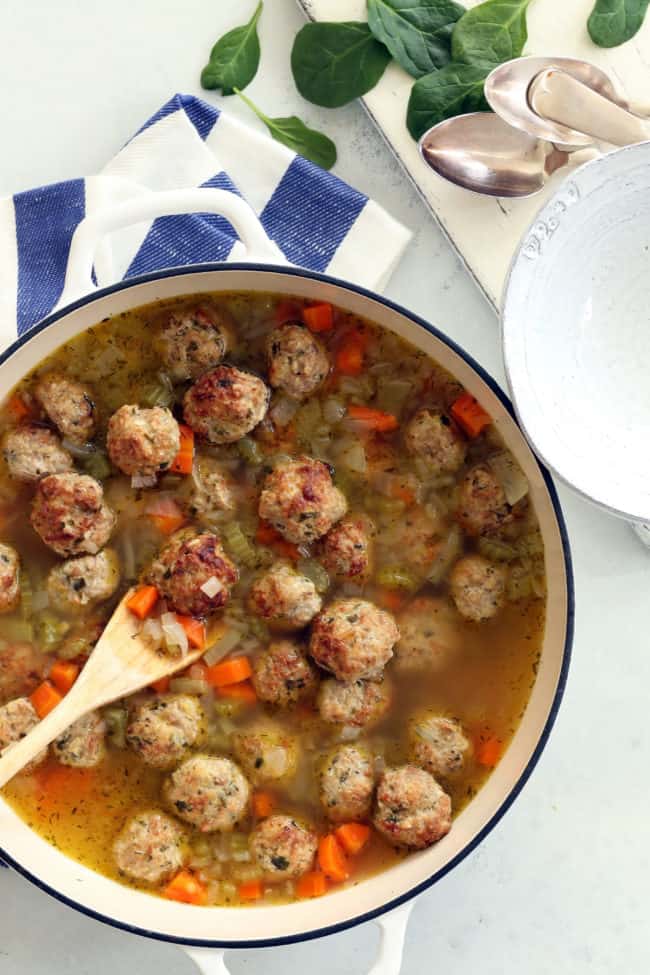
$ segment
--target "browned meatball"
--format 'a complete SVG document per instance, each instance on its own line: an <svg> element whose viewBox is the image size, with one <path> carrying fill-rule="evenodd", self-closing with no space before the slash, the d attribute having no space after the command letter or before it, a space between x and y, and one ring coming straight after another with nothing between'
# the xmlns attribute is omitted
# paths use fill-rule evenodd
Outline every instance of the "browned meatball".
<svg viewBox="0 0 650 975"><path fill-rule="evenodd" d="M197 755L185 760L168 778L164 787L165 799L178 816L202 832L230 832L247 813L250 794L249 784L237 765L228 758L213 756Z"/></svg>
<svg viewBox="0 0 650 975"><path fill-rule="evenodd" d="M377 682L360 680L345 682L329 678L321 684L317 703L321 718L329 723L341 724L358 727L368 726L377 722L385 715L391 704L392 692L388 681Z"/></svg>
<svg viewBox="0 0 650 975"><path fill-rule="evenodd" d="M313 625L310 643L310 653L319 665L333 673L339 680L346 681L376 676L392 656L392 649L399 638L399 631L393 617L370 602L353 598L336 600L327 606L316 618Z"/></svg>
<svg viewBox="0 0 650 975"><path fill-rule="evenodd" d="M452 604L446 599L422 596L415 599L402 611L398 620L400 639L395 649L395 668L405 673L414 673L424 671L441 671L457 657L462 648L462 622Z"/></svg>
<svg viewBox="0 0 650 975"><path fill-rule="evenodd" d="M126 739L129 745L145 763L157 768L168 769L179 763L185 754L198 740L202 730L204 717L201 707L197 699L188 695L170 694L146 701L135 709L126 731Z"/></svg>
<svg viewBox="0 0 650 975"><path fill-rule="evenodd" d="M106 753L105 742L107 727L99 712L94 711L77 720L58 738L52 744L52 751L57 760L64 765L80 768L94 767L104 759Z"/></svg>
<svg viewBox="0 0 650 975"><path fill-rule="evenodd" d="M120 580L119 562L115 553L110 550L105 550L95 555L90 555L68 560L55 566L49 573L47 587L50 603L55 608L64 613L80 611L99 602L109 599L116 590Z"/></svg>
<svg viewBox="0 0 650 975"><path fill-rule="evenodd" d="M0 543L0 614L8 612L15 608L20 599L20 563L18 554L15 549L5 543Z"/></svg>
<svg viewBox="0 0 650 975"><path fill-rule="evenodd" d="M31 524L46 545L62 556L70 556L84 553L95 554L107 543L115 524L115 514L104 502L103 489L100 483L88 476L75 473L49 475L38 483L31 513Z"/></svg>
<svg viewBox="0 0 650 975"><path fill-rule="evenodd" d="M135 816L127 823L114 842L113 851L115 861L119 871L135 880L151 884L157 884L168 878L182 867L184 860L184 833L180 826L170 817L158 810L141 812Z"/></svg>
<svg viewBox="0 0 650 975"><path fill-rule="evenodd" d="M268 522L288 540L298 544L311 542L323 536L346 512L347 502L340 490L334 486L329 468L323 462L304 456L278 464L266 478L260 498L259 511L260 517Z"/></svg>
<svg viewBox="0 0 650 975"><path fill-rule="evenodd" d="M308 329L297 323L288 323L275 328L268 336L266 346L269 382L275 388L279 388L288 396L297 400L303 399L314 393L326 377L331 365L324 345Z"/></svg>
<svg viewBox="0 0 650 975"><path fill-rule="evenodd" d="M374 773L372 757L366 750L352 745L342 745L330 752L323 764L320 776L320 799L328 819L334 822L344 822L366 819L370 814L374 789Z"/></svg>
<svg viewBox="0 0 650 975"><path fill-rule="evenodd" d="M493 618L504 605L506 597L507 570L504 566L491 562L479 555L468 555L457 562L451 571L449 581L451 595L460 614L468 620L479 622Z"/></svg>
<svg viewBox="0 0 650 975"><path fill-rule="evenodd" d="M0 707L0 751L24 737L39 723L39 719L31 702L28 698L18 698ZM22 771L30 772L47 757L47 749L43 749Z"/></svg>
<svg viewBox="0 0 650 975"><path fill-rule="evenodd" d="M429 846L441 839L451 829L451 800L432 776L427 772L412 765L406 765L396 768L387 769L380 780L377 792L375 813L373 820L375 826L392 844L410 849L421 849Z"/></svg>
<svg viewBox="0 0 650 975"><path fill-rule="evenodd" d="M180 449L180 437L178 425L170 411L164 407L143 408L136 405L125 404L112 415L109 421L107 435L107 448L111 460L116 467L127 475L143 478L153 478L170 467Z"/></svg>
<svg viewBox="0 0 650 975"><path fill-rule="evenodd" d="M191 514L203 521L207 521L210 517L220 512L233 512L236 507L236 501L234 487L230 479L223 471L217 459L207 456L196 456L191 482L191 493L189 504Z"/></svg>
<svg viewBox="0 0 650 975"><path fill-rule="evenodd" d="M439 778L448 778L462 771L471 752L471 745L458 720L426 710L414 716L410 721L409 728L410 757L414 763Z"/></svg>
<svg viewBox="0 0 650 975"><path fill-rule="evenodd" d="M159 331L156 341L156 345L169 375L176 381L196 378L221 362L229 346L233 325L232 318L225 310L204 306L171 313Z"/></svg>
<svg viewBox="0 0 650 975"><path fill-rule="evenodd" d="M406 426L404 437L407 450L424 461L433 474L455 473L463 466L466 454L466 444L460 432L446 414L431 409L423 408L416 412Z"/></svg>
<svg viewBox="0 0 650 975"><path fill-rule="evenodd" d="M30 643L25 642L7 643L3 641L0 645L0 703L5 703L19 697L29 695L42 680L44 672L46 660L42 654Z"/></svg>
<svg viewBox="0 0 650 975"><path fill-rule="evenodd" d="M249 595L249 606L252 611L271 626L278 629L295 630L306 626L321 609L322 601L316 590L313 582L287 565L278 562L256 580L251 587Z"/></svg>
<svg viewBox="0 0 650 975"><path fill-rule="evenodd" d="M323 541L322 562L330 573L341 578L362 579L369 575L371 560L371 539L373 527L367 518L362 516L345 518L332 528Z"/></svg>
<svg viewBox="0 0 650 975"><path fill-rule="evenodd" d="M209 532L185 529L172 536L152 564L148 574L149 581L158 587L173 609L183 614L200 617L213 613L225 605L229 598L231 589L238 580L238 570L226 554L217 536ZM218 584L218 590L209 596L202 588L210 583L209 591Z"/></svg>
<svg viewBox="0 0 650 975"><path fill-rule="evenodd" d="M279 883L302 876L312 868L318 844L317 836L312 829L287 816L281 815L274 815L259 823L251 833L249 842L252 856L264 873L265 879L271 883Z"/></svg>
<svg viewBox="0 0 650 975"><path fill-rule="evenodd" d="M462 480L459 491L456 518L467 535L477 536L494 532L512 520L511 508L507 501L502 487L490 467L485 464L480 464L471 469Z"/></svg>
<svg viewBox="0 0 650 975"><path fill-rule="evenodd" d="M95 432L95 404L89 389L76 380L56 372L51 372L41 377L35 389L35 396L51 421L58 429L63 437L76 444L83 444L92 439Z"/></svg>
<svg viewBox="0 0 650 975"><path fill-rule="evenodd" d="M271 392L259 377L231 366L222 365L200 377L188 390L184 399L184 419L192 429L212 443L233 443L244 436L260 423L267 411Z"/></svg>
<svg viewBox="0 0 650 975"><path fill-rule="evenodd" d="M311 695L318 685L318 673L297 644L289 640L282 640L271 644L265 652L256 657L253 667L253 683L258 697L265 702L282 707L288 707Z"/></svg>
<svg viewBox="0 0 650 975"><path fill-rule="evenodd" d="M24 425L8 432L3 439L3 455L12 478L27 482L34 482L50 474L62 473L73 470L73 460L68 451L64 449L56 435L49 429L34 425Z"/></svg>

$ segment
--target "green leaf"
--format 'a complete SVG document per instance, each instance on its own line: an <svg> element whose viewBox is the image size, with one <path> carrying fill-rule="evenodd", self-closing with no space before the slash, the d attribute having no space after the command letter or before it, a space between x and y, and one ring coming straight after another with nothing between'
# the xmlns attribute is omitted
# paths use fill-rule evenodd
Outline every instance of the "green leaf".
<svg viewBox="0 0 650 975"><path fill-rule="evenodd" d="M413 85L407 109L407 128L415 140L419 139L430 127L447 118L468 112L489 110L484 95L484 81L487 73L481 66L452 63L421 78Z"/></svg>
<svg viewBox="0 0 650 975"><path fill-rule="evenodd" d="M230 95L234 93L235 88L244 89L253 79L258 69L260 58L260 48L257 25L264 4L260 1L251 19L247 24L233 29L221 37L212 48L209 61L201 75L201 86L207 89L221 88L223 95Z"/></svg>
<svg viewBox="0 0 650 975"><path fill-rule="evenodd" d="M597 0L588 21L588 30L591 38L595 44L607 48L617 46L627 41L635 35L643 23L649 4L650 0Z"/></svg>
<svg viewBox="0 0 650 975"><path fill-rule="evenodd" d="M267 127L272 137L276 140L322 168L328 170L335 164L337 157L336 147L333 141L323 133L308 127L296 116L273 118L268 117L248 98L236 89L236 93L249 107Z"/></svg>
<svg viewBox="0 0 650 975"><path fill-rule="evenodd" d="M298 32L293 45L291 56L291 65L294 79L300 94L309 101L320 106L331 108L342 106L371 90L380 79L391 57L385 46L375 39L366 24L361 22L321 23L308 23Z"/></svg>
<svg viewBox="0 0 650 975"><path fill-rule="evenodd" d="M368 0L368 24L373 35L386 46L395 60L413 77L418 78L446 65L451 59L451 37L454 24L465 12L465 8L452 0Z"/></svg>
<svg viewBox="0 0 650 975"><path fill-rule="evenodd" d="M488 70L503 62L520 56L527 39L526 10L531 0L485 0L487 1L467 11L455 25L452 37L452 56L454 61L468 64L485 66Z"/></svg>

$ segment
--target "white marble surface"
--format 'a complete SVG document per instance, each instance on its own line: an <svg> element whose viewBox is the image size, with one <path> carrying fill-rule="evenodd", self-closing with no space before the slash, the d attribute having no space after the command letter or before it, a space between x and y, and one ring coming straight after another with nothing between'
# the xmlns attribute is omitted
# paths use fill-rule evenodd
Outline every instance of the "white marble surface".
<svg viewBox="0 0 650 975"><path fill-rule="evenodd" d="M418 901L410 924L403 975L433 970L451 975L479 971L484 975L609 975L614 971L634 975L650 968L647 913L650 824L650 738L646 716L650 673L650 560L629 529L561 490L573 547L577 586L577 622L574 658L563 708L543 758L519 800L479 849ZM138 0L114 0L104 5L83 0L3 0L2 13L0 195L43 182L89 173L99 167L175 90L199 94L198 75L213 40L253 6L243 0ZM303 103L292 86L287 64L292 36L302 21L291 0L268 0L261 25L263 64L250 92L270 114L298 113L332 133L340 149L339 174L372 195L415 231L415 240L388 288L389 295L443 327L503 382L496 320L357 105L330 114ZM77 915L7 871L0 872L0 972L4 975L105 975L136 972L140 975L190 975L194 967L177 949L125 935ZM376 943L374 927L364 926L336 937L289 948L228 953L232 973L277 975L303 967L313 975L356 975L368 969ZM227 106L244 117L246 111L230 99Z"/></svg>

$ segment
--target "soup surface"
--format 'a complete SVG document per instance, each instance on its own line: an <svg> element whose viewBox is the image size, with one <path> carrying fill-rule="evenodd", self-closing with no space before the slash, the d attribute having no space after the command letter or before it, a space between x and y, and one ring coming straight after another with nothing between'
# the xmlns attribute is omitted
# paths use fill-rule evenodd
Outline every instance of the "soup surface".
<svg viewBox="0 0 650 975"><path fill-rule="evenodd" d="M231 293L159 303L103 322L64 346L19 384L2 408L3 459L0 474L0 747L25 734L72 685L121 595L136 586L132 604L152 645L175 655L205 639L204 620L219 621L201 664L83 720L5 788L4 797L31 827L70 856L115 879L175 899L202 905L277 902L318 895L340 883L353 883L440 839L495 766L519 722L534 682L545 619L544 551L526 483L480 406L436 362L390 333L334 307L285 296Z"/></svg>

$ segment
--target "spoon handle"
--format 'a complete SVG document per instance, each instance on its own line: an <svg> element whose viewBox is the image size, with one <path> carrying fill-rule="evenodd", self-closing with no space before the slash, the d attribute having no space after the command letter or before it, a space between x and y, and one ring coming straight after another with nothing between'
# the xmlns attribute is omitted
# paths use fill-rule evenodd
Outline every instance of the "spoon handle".
<svg viewBox="0 0 650 975"><path fill-rule="evenodd" d="M630 145L647 140L650 136L650 126L642 119L626 110L559 69L551 68L541 72L531 84L528 97L531 108L542 117L564 125L591 136L596 140L619 146Z"/></svg>

